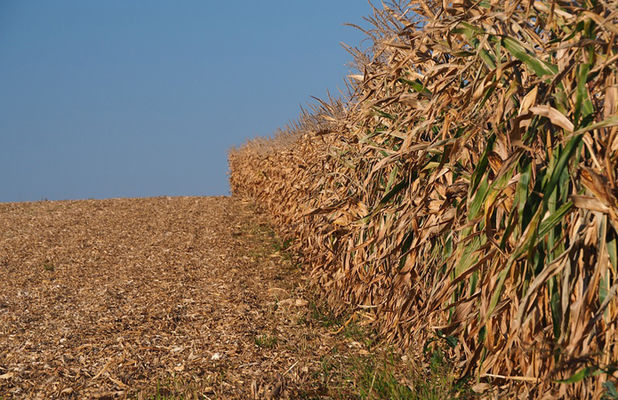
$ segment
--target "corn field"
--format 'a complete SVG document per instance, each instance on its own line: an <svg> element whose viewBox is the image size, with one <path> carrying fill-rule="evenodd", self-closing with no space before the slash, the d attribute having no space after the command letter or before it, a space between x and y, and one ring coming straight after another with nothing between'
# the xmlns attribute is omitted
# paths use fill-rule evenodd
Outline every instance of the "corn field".
<svg viewBox="0 0 618 400"><path fill-rule="evenodd" d="M313 280L323 289L333 306L370 311L383 336L405 348L419 348L436 339L445 340L462 376L503 389L518 398L614 398L618 371L618 73L618 2L599 0L575 1L456 0L449 2L418 0L385 4L367 18L371 47L364 51L349 47L358 73L349 77L350 98L325 101L302 113L298 121L270 138L257 138L229 152L230 178L233 194L251 198L268 210L281 233L297 238L296 245L307 261Z"/></svg>

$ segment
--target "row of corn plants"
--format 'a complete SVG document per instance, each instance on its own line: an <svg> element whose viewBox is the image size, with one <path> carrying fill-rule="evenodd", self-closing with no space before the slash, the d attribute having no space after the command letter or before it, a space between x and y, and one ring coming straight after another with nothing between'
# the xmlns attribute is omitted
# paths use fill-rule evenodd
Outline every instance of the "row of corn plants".
<svg viewBox="0 0 618 400"><path fill-rule="evenodd" d="M251 197L269 211L282 233L296 237L298 249L305 255L314 282L323 288L334 307L357 308L372 312L384 337L406 348L418 348L439 338L447 341L462 376L516 393L522 398L596 398L617 396L618 325L618 180L618 2L600 0L540 1L439 1L418 0L385 4L366 19L371 27L364 29L373 44L365 51L350 48L358 74L349 77L350 99L322 102L302 114L298 122L267 139L255 139L229 152L230 180L234 195Z"/></svg>

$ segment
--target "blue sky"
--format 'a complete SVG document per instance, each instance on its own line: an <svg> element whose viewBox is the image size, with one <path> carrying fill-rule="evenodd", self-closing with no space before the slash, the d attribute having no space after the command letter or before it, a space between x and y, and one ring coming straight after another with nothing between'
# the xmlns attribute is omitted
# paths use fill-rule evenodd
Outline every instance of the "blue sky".
<svg viewBox="0 0 618 400"><path fill-rule="evenodd" d="M299 106L311 101L310 96L324 97L344 87L343 78L349 71L351 57L339 44L361 45L364 34L343 24L347 22L362 24L362 18L370 13L370 5L363 0L263 1L216 2L205 0L117 0L95 1L71 0L0 0L0 202L172 195L227 195L227 150L251 137L269 135L299 114Z"/></svg>

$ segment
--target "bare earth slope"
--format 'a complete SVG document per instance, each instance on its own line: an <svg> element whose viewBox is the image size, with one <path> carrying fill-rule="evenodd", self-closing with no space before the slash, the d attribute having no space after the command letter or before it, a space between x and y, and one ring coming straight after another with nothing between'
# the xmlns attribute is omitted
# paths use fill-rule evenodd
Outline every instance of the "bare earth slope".
<svg viewBox="0 0 618 400"><path fill-rule="evenodd" d="M125 199L0 204L0 398L148 398L159 385L161 392L190 387L203 398L245 398L317 396L327 382L319 375L320 359L336 347L350 347L336 342L330 329L307 322L311 315L300 274L265 239L269 230L253 216L248 206L232 198L175 198Z"/></svg>

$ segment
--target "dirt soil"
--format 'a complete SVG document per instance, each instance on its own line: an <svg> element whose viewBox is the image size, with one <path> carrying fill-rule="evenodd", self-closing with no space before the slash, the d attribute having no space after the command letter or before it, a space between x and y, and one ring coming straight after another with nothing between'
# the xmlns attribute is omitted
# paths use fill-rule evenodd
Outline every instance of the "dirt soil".
<svg viewBox="0 0 618 400"><path fill-rule="evenodd" d="M165 398L182 395L198 398L327 398L335 383L324 371L324 358L335 353L340 357L362 350L361 345L335 334L335 329L316 322L314 305L301 271L278 246L270 229L248 204L228 197L149 198L0 204L0 399L99 398Z"/></svg>

